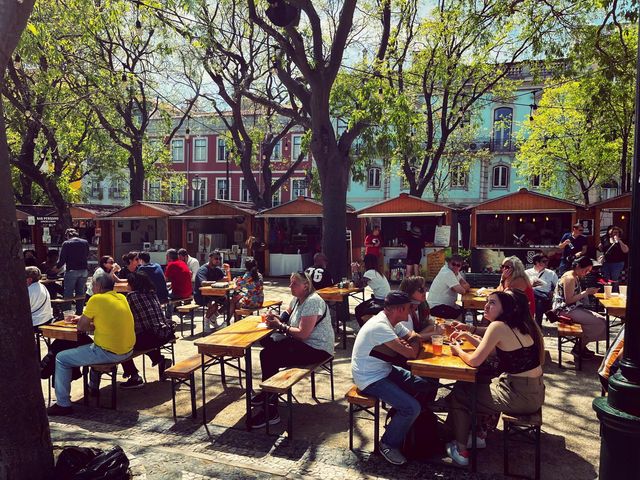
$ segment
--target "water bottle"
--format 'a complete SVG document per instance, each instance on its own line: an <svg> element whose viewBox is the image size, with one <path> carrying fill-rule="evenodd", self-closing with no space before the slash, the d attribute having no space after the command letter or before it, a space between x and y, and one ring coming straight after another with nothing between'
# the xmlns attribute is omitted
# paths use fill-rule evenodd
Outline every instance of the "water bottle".
<svg viewBox="0 0 640 480"><path fill-rule="evenodd" d="M465 323L469 328L474 326L474 316L472 312L471 311L467 311L465 315Z"/></svg>

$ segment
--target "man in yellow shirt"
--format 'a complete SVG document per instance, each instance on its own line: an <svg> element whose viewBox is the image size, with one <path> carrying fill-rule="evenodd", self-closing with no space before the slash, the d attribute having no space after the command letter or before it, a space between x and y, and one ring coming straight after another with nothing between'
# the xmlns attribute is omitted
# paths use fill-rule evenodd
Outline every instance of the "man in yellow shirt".
<svg viewBox="0 0 640 480"><path fill-rule="evenodd" d="M109 274L103 273L93 278L93 295L87 303L82 315L74 317L78 330L94 333L94 343L63 351L56 356L55 380L56 403L48 409L48 415L67 415L72 413L70 394L73 367L106 363L120 363L131 355L135 340L135 333L133 316L125 296L113 291L114 283ZM92 371L89 385L90 391L99 389L100 374Z"/></svg>

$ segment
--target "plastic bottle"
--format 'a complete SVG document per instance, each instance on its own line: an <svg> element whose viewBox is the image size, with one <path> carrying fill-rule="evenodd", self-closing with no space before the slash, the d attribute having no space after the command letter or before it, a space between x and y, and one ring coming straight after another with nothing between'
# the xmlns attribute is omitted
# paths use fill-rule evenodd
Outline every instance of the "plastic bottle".
<svg viewBox="0 0 640 480"><path fill-rule="evenodd" d="M472 327L474 324L474 316L472 312L471 311L467 311L465 315L465 323L468 327Z"/></svg>

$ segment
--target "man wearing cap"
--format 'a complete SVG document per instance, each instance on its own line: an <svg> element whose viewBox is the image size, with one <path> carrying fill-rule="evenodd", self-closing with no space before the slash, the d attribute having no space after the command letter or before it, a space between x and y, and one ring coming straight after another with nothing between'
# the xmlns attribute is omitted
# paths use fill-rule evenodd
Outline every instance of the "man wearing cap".
<svg viewBox="0 0 640 480"><path fill-rule="evenodd" d="M358 333L353 349L351 366L354 382L363 393L374 396L395 408L396 412L380 441L380 450L385 459L394 465L401 465L407 462L400 450L406 435L421 411L421 402L415 397L420 396L422 401L432 400L437 389L437 381L430 379L424 379L413 375L408 371L372 354L376 348L383 347L408 359L417 359L421 344L418 334L409 331L399 323L407 319L410 310L411 300L406 292L392 291L386 295L383 310L364 324Z"/></svg>
<svg viewBox="0 0 640 480"><path fill-rule="evenodd" d="M562 256L558 272L559 276L560 276L572 268L572 262L587 253L587 239L582 233L584 228L580 222L574 224L570 233L565 233L557 247L563 249Z"/></svg>
<svg viewBox="0 0 640 480"><path fill-rule="evenodd" d="M88 269L89 243L84 239L79 238L78 232L74 228L70 228L65 231L66 240L62 245L59 258L55 269L51 269L57 273L63 265L67 265L63 280L64 292L64 298L83 297L86 295L86 285L88 274ZM83 310L84 302L84 298L75 302L75 315L81 315Z"/></svg>
<svg viewBox="0 0 640 480"><path fill-rule="evenodd" d="M217 315L218 307L218 303L223 304L225 299L220 297L210 297L213 301L209 300L202 295L199 288L210 283L216 282L224 279L226 275L220 265L222 260L221 254L217 250L209 253L209 262L199 268L195 280L193 294L195 302L199 305L208 307L203 322L203 331L208 333L211 329L210 323L212 318Z"/></svg>

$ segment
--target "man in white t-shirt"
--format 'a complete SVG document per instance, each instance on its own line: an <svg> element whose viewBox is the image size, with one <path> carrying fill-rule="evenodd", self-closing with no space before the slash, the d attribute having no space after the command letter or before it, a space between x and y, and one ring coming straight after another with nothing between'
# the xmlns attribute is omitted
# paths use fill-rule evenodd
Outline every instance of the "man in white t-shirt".
<svg viewBox="0 0 640 480"><path fill-rule="evenodd" d="M411 301L407 293L398 291L390 291L385 298L384 309L365 323L358 333L353 349L351 366L353 379L358 388L365 394L374 396L395 408L396 412L381 439L380 450L385 459L394 465L401 465L407 462L400 450L405 437L411 426L421 411L421 403L414 397L419 394L432 397L437 389L437 381L416 377L407 370L393 365L388 361L373 355L374 349L382 347L409 359L417 358L421 344L419 336L401 326L399 334L394 331L395 326L408 317Z"/></svg>
<svg viewBox="0 0 640 480"><path fill-rule="evenodd" d="M552 308L553 293L558 282L558 276L554 271L547 268L548 258L545 254L536 254L532 259L534 265L533 268L527 269L525 272L529 278L533 286L535 299L535 309L536 307L535 319L541 326L543 314Z"/></svg>
<svg viewBox="0 0 640 480"><path fill-rule="evenodd" d="M463 260L461 256L455 254L445 260L448 262L441 268L434 280L430 288L427 299L430 309L430 315L437 317L449 319L457 319L461 317L463 312L463 308L456 304L458 294L463 294L470 290L470 286L462 276L460 270Z"/></svg>
<svg viewBox="0 0 640 480"><path fill-rule="evenodd" d="M200 269L200 264L196 258L190 256L185 248L180 248L178 252L179 259L185 262L191 272L192 276L192 283L194 283L199 267Z"/></svg>
<svg viewBox="0 0 640 480"><path fill-rule="evenodd" d="M53 312L50 299L50 295L45 286L40 283L41 271L35 266L26 267L26 283L28 291L31 309L32 322L34 329L41 325L48 323L53 319Z"/></svg>

